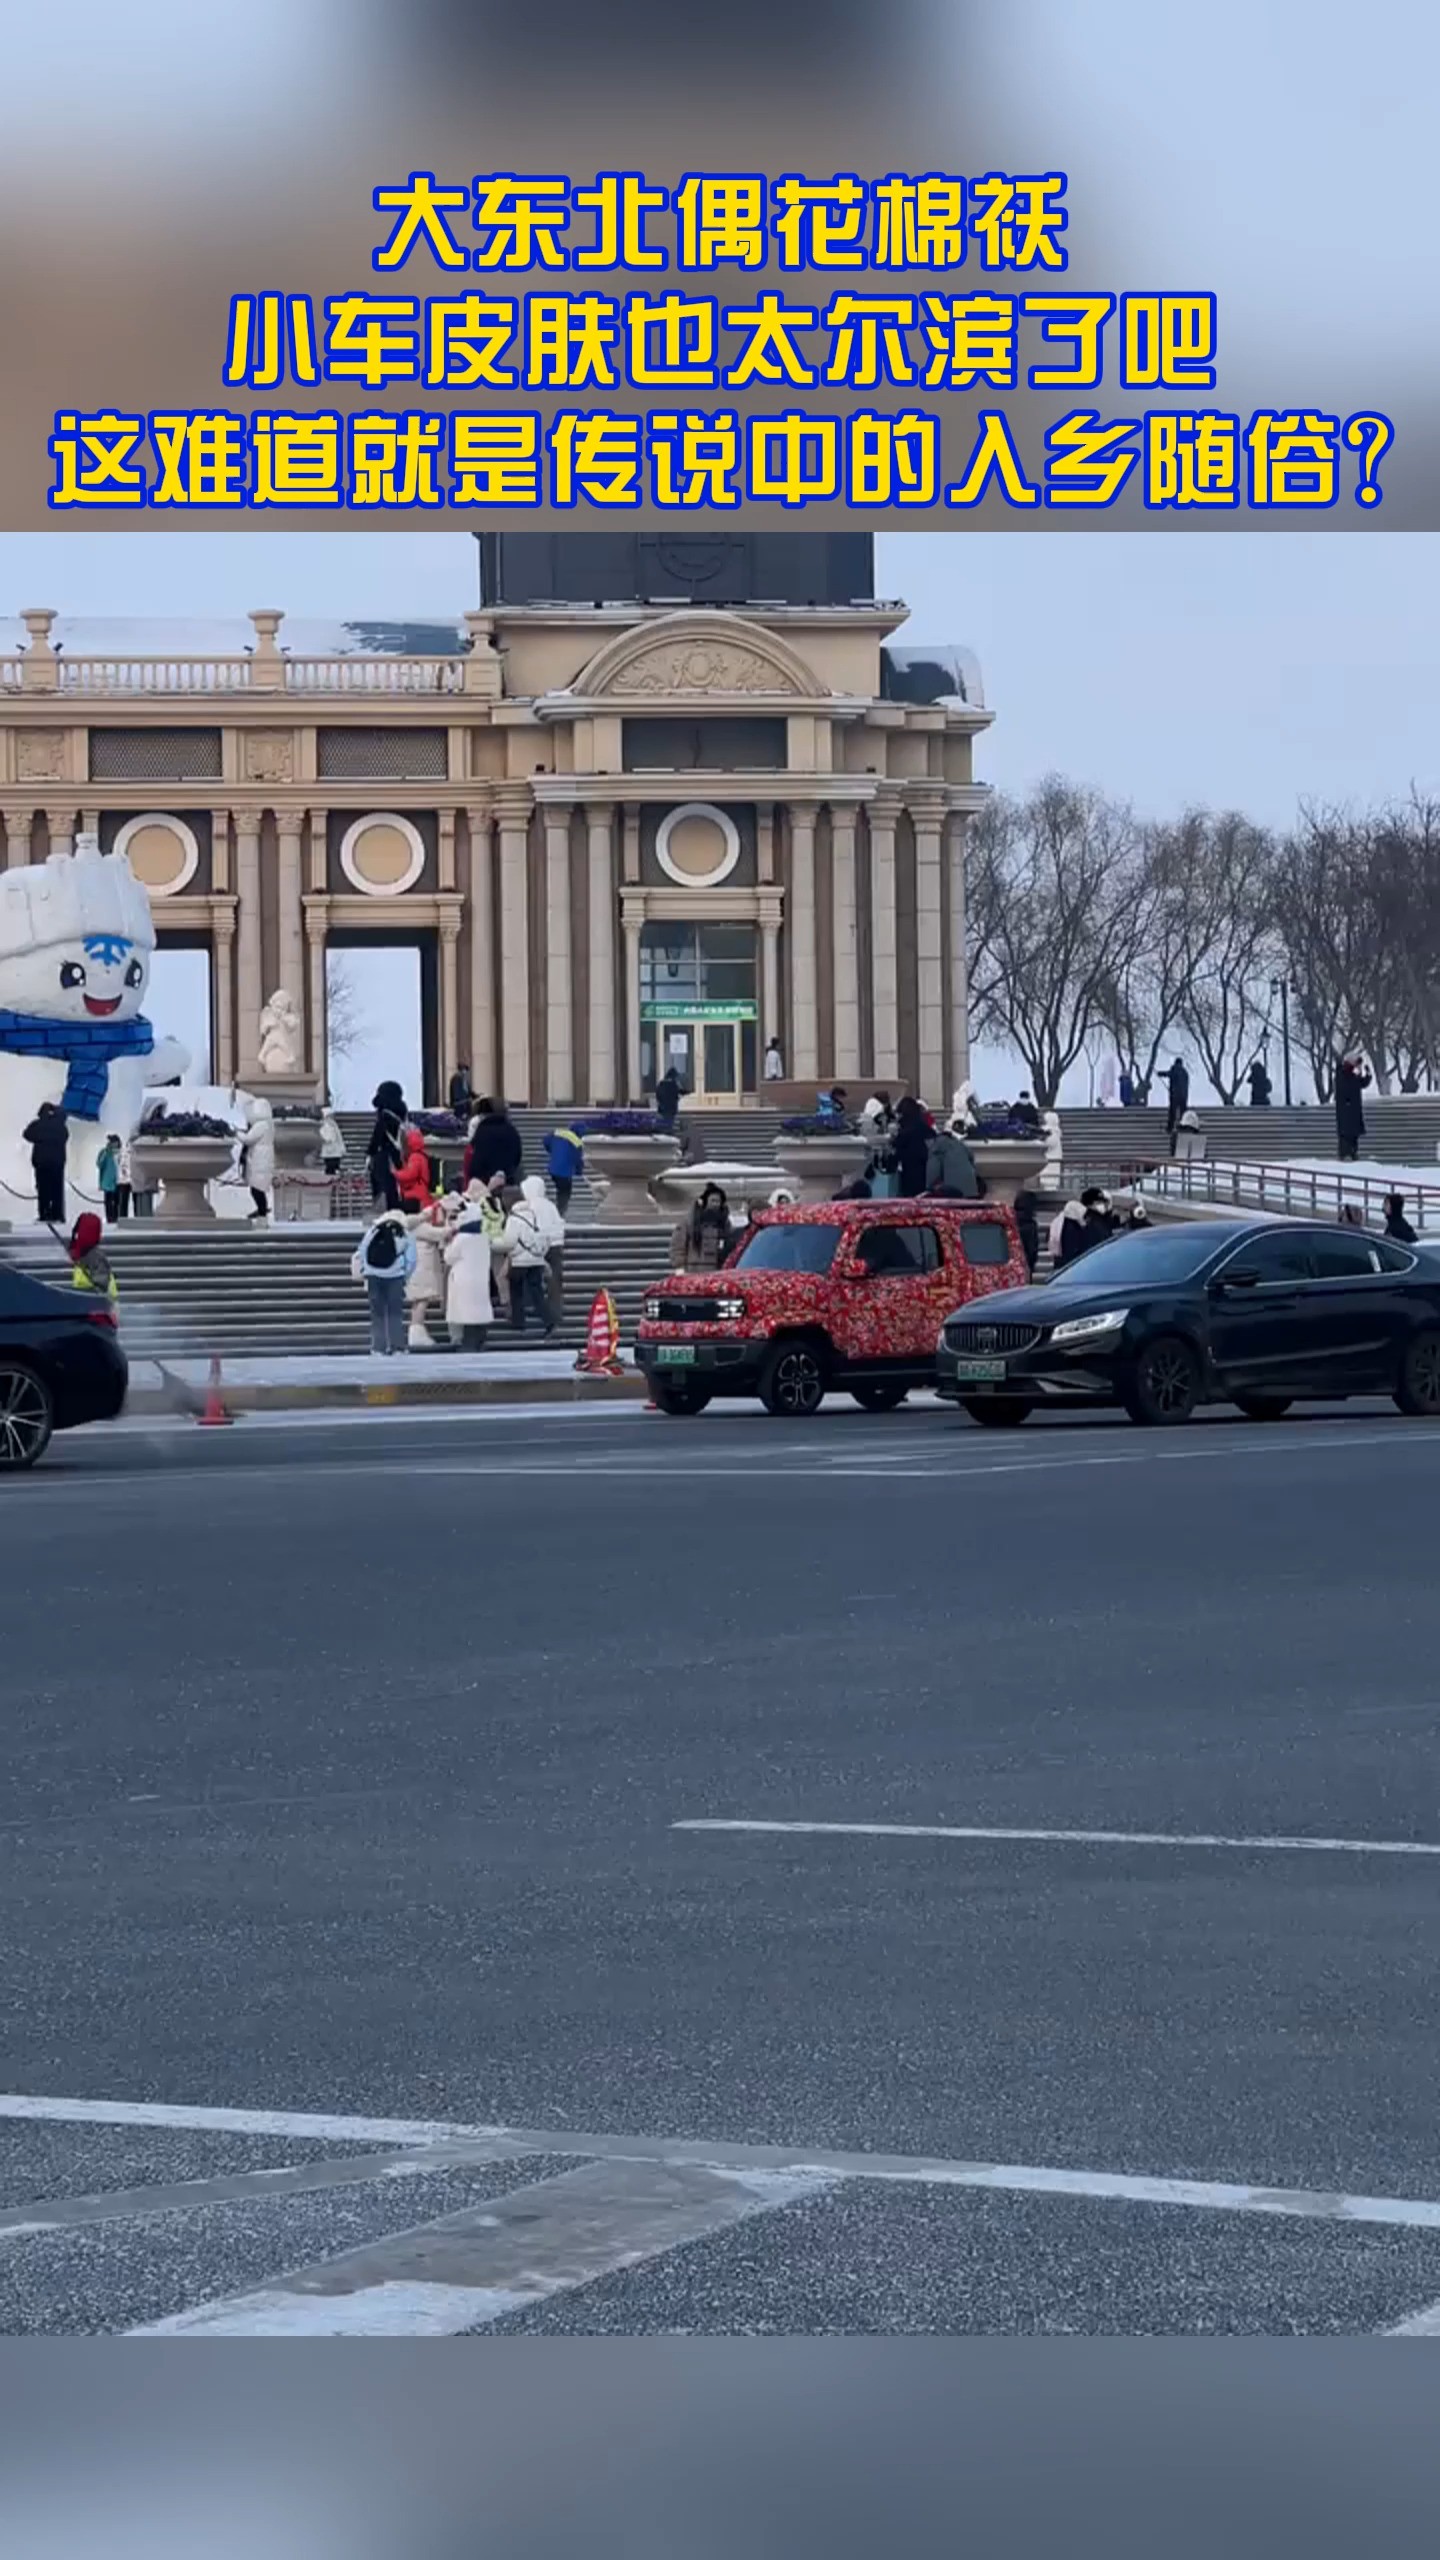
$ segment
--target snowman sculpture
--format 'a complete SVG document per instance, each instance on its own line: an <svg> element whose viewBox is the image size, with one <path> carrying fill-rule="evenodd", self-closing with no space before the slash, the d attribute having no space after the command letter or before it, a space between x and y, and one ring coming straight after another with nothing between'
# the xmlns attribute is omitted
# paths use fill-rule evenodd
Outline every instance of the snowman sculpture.
<svg viewBox="0 0 1440 2560"><path fill-rule="evenodd" d="M44 1102L61 1105L68 1119L67 1211L72 1216L98 1199L97 1157L107 1135L134 1137L146 1089L184 1075L189 1053L176 1042L158 1041L143 1011L156 935L147 896L123 855L103 855L96 837L80 834L73 853L0 873L0 1219L22 1221L35 1215L35 1184L25 1130Z"/></svg>

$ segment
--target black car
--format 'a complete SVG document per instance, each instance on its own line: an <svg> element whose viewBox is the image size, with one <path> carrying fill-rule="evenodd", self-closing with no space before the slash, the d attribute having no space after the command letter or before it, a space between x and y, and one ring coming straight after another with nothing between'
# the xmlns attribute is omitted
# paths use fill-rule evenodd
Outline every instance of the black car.
<svg viewBox="0 0 1440 2560"><path fill-rule="evenodd" d="M0 1267L0 1472L29 1468L42 1456L54 1431L117 1417L125 1403L129 1367L120 1344L114 1309L94 1292L53 1288L16 1271Z"/></svg>
<svg viewBox="0 0 1440 2560"><path fill-rule="evenodd" d="M1403 1413L1440 1419L1440 1259L1355 1228L1237 1221L1183 1224L1124 1235L1087 1252L1040 1286L1004 1294L1003 1304L965 1307L946 1321L938 1348L938 1390L987 1427L1015 1426L1045 1407L1119 1405L1139 1424L1184 1422L1200 1404L1230 1402L1254 1420L1279 1419L1296 1400L1391 1395Z"/></svg>

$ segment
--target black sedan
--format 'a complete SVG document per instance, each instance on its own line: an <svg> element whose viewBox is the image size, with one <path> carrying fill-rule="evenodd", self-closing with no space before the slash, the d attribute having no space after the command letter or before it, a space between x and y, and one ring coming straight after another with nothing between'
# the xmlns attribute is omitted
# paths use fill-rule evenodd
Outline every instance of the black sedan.
<svg viewBox="0 0 1440 2560"><path fill-rule="evenodd" d="M129 1367L120 1343L114 1309L93 1292L52 1288L12 1269L0 1268L0 1472L28 1469L42 1456L54 1431L117 1417L125 1403Z"/></svg>
<svg viewBox="0 0 1440 2560"><path fill-rule="evenodd" d="M1186 1223L1122 1236L1079 1257L1045 1283L959 1310L946 1322L938 1349L938 1390L985 1426L1014 1427L1042 1408L1119 1405L1139 1424L1184 1422L1201 1404L1232 1403L1253 1420L1279 1419L1298 1401L1389 1395L1405 1414L1440 1419L1440 1259L1353 1228L1271 1222Z"/></svg>

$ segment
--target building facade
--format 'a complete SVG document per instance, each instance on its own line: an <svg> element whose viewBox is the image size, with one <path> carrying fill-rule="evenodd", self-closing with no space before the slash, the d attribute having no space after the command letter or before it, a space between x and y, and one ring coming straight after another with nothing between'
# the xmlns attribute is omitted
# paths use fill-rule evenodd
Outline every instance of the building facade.
<svg viewBox="0 0 1440 2560"><path fill-rule="evenodd" d="M420 952L428 1100L464 1060L477 1087L525 1104L605 1106L640 1100L674 1063L697 1108L760 1099L765 1046L779 1039L788 1083L906 1081L933 1099L967 1072L964 856L966 822L985 796L971 775L972 740L991 718L965 654L895 647L905 608L873 600L866 537L675 543L539 536L485 542L485 602L455 627L351 626L310 647L271 610L217 648L137 623L107 632L27 611L22 643L0 658L0 804L7 864L40 860L91 828L107 850L124 850L149 891L161 941L209 951L215 1080L254 1078L263 1003L284 987L305 1023L306 1074L326 1079L326 950L364 942L408 945Z"/></svg>

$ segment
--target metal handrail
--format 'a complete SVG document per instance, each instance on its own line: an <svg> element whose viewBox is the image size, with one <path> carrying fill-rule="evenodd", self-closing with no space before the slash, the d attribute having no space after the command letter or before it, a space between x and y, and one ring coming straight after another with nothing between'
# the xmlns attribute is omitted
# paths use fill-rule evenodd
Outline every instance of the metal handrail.
<svg viewBox="0 0 1440 2560"><path fill-rule="evenodd" d="M1283 1215L1336 1220L1344 1206L1358 1207L1365 1224L1383 1225L1385 1199L1397 1192L1418 1208L1418 1226L1440 1228L1440 1183L1420 1184L1397 1173L1391 1177L1234 1160L1175 1162L1156 1167L1142 1179L1142 1187L1164 1198L1183 1198Z"/></svg>

